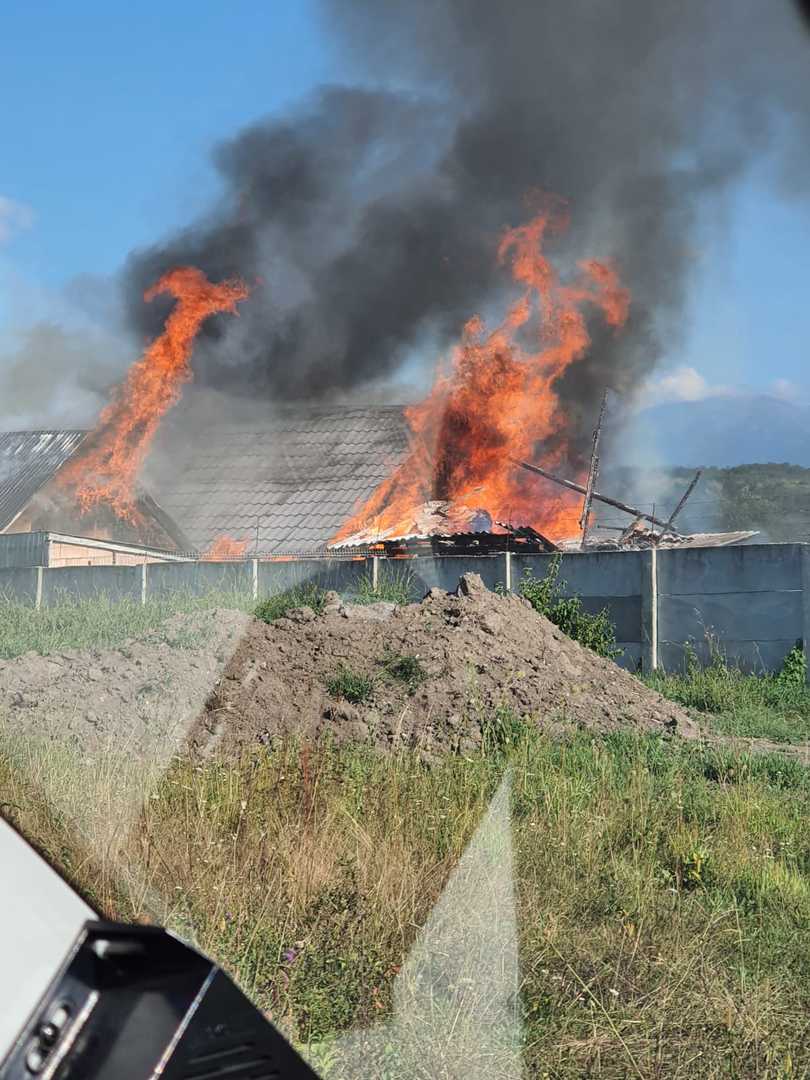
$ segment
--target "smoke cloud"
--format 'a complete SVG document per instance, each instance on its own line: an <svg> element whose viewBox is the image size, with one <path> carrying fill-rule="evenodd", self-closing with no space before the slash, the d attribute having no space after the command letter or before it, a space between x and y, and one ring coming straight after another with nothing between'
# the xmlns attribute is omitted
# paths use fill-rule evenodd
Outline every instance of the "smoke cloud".
<svg viewBox="0 0 810 1080"><path fill-rule="evenodd" d="M29 326L14 343L0 352L0 424L4 430L38 429L47 423L54 428L91 426L107 401L110 390L118 380L131 358L117 339L99 331L80 330L45 321L38 321Z"/></svg>
<svg viewBox="0 0 810 1080"><path fill-rule="evenodd" d="M211 320L195 360L197 380L212 389L280 402L329 398L391 378L409 360L430 364L470 315L496 304L504 280L493 258L500 230L527 217L527 194L538 188L569 200L573 225L554 253L565 267L581 256L614 259L634 299L628 328L618 337L594 324L593 348L558 384L584 450L603 387L630 395L682 330L687 285L701 222L753 159L769 151L778 153L782 194L804 195L810 175L810 48L797 11L787 0L612 0L512 0L508 5L476 0L322 0L328 28L344 45L356 85L324 87L291 113L253 126L217 147L213 157L225 188L220 202L205 219L129 259L123 276L129 323L143 339L157 334L167 310L141 302L144 289L172 266L191 263L215 279L239 274L255 287L238 320Z"/></svg>

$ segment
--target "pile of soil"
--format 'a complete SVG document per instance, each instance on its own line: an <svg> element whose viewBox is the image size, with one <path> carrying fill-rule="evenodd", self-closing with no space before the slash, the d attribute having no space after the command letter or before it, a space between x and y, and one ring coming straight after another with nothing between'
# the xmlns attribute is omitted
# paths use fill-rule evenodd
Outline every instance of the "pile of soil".
<svg viewBox="0 0 810 1080"><path fill-rule="evenodd" d="M366 740L383 749L407 744L429 752L478 747L487 726L510 717L526 717L554 733L578 727L600 732L626 728L694 736L699 731L685 711L644 686L639 680L566 637L522 598L490 593L476 574L462 578L456 595L433 589L422 602L405 606L345 604L332 593L322 615L304 607L269 625L239 612L223 610L174 615L154 633L107 650L67 650L47 656L32 653L0 663L0 722L4 729L64 741L89 754L110 747L141 760L165 760L186 745L198 752L233 751L293 733L312 738L328 733L338 742ZM329 682L341 668L372 681L369 695L361 702L350 702ZM410 680L391 675L392 660L414 656Z"/></svg>
<svg viewBox="0 0 810 1080"><path fill-rule="evenodd" d="M201 749L235 749L246 743L268 742L293 732L309 738L329 733L337 740L370 740L383 749L405 744L429 751L475 748L489 725L506 716L526 717L556 733L576 727L602 732L625 728L695 737L699 729L684 710L648 688L630 674L567 637L522 598L489 592L478 575L466 574L454 595L434 588L421 603L399 607L389 604L345 605L332 593L321 616L304 607L271 624L250 623L207 706L191 741ZM368 696L354 704L328 685L341 668L372 681ZM418 676L407 680L389 673L401 656L418 659Z"/></svg>

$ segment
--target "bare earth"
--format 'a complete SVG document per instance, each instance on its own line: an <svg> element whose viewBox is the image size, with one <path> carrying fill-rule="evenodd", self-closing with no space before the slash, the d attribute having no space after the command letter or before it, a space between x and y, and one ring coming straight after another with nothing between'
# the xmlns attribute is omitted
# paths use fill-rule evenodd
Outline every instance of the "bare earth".
<svg viewBox="0 0 810 1080"><path fill-rule="evenodd" d="M162 758L185 745L186 739L252 619L238 611L213 610L192 615L174 615L153 633L110 650L65 650L44 656L32 651L12 660L0 661L0 722L6 732L32 734L64 742L90 754L110 747L142 758Z"/></svg>
<svg viewBox="0 0 810 1080"><path fill-rule="evenodd" d="M420 603L398 608L388 604L344 605L334 593L321 617L305 607L270 625L237 612L220 610L175 616L153 634L111 650L67 651L46 657L33 653L0 664L0 721L6 729L63 740L91 753L109 745L144 758L164 758L189 743L199 752L229 751L291 733L312 737L328 732L338 741L368 740L383 750L398 745L415 745L426 752L477 747L486 724L508 713L530 718L553 733L578 727L600 732L626 728L695 737L699 730L687 713L608 661L579 646L533 610L525 599L488 592L477 575L466 575L456 595L434 590ZM374 680L370 699L357 705L330 694L325 685L341 664ZM398 655L417 656L426 678L411 686L386 674L385 660Z"/></svg>
<svg viewBox="0 0 810 1080"><path fill-rule="evenodd" d="M329 732L337 739L371 740L382 749L405 743L427 750L470 749L481 743L483 726L505 712L529 717L553 732L578 727L600 732L626 728L695 737L699 730L684 710L644 686L640 681L565 636L521 598L488 592L477 574L462 577L457 595L434 590L420 603L397 608L390 604L344 605L334 593L323 616L304 608L270 625L252 621L213 695L193 740L202 747L213 741L229 748L294 732L310 737ZM370 699L356 705L331 695L325 685L341 664L374 680ZM386 674L386 660L403 655L417 657L427 678L413 687Z"/></svg>

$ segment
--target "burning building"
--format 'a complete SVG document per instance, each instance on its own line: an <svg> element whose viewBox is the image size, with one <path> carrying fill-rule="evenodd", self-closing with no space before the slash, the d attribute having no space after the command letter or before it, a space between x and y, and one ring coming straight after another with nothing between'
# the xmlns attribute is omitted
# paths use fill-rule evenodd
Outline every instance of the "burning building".
<svg viewBox="0 0 810 1080"><path fill-rule="evenodd" d="M59 538L49 543L48 560L49 565L127 561L126 556L141 560L147 555L157 558L159 552L183 552L188 550L189 540L172 518L146 491L139 489L135 496L135 515L132 521L123 520L104 502L85 510L67 491L62 481L63 470L79 457L89 434L84 431L26 431L0 433L0 535L27 533L47 533Z"/></svg>
<svg viewBox="0 0 810 1080"><path fill-rule="evenodd" d="M608 501L636 518L618 540L624 546L683 542L672 525L682 502L666 522L597 493L599 415L589 466L573 436L572 408L560 397L560 383L589 353L595 326L613 336L628 320L630 297L612 264L587 258L563 275L546 253L548 238L567 230L567 209L560 200L539 196L539 208L526 224L503 232L496 257L511 273L511 292L504 316L492 327L476 314L468 319L457 345L441 359L426 398L405 408L280 410L270 427L193 432L188 447L177 447L170 475L161 481L161 498L168 514L145 494L139 480L163 417L175 405L192 374L190 362L194 342L208 316L237 312L250 290L239 280L214 283L194 267L173 268L145 292L145 301L167 292L175 301L161 334L148 344L89 433L32 433L25 444L35 464L25 468L25 455L10 447L20 466L7 488L26 492L25 476L42 477L13 519L33 530L43 521L84 521L84 535L107 536L127 531L142 543L180 544L212 558L310 553L372 547L397 555L429 550L448 554L560 550L578 529L585 548L593 499ZM574 470L576 481L554 475L558 470Z"/></svg>

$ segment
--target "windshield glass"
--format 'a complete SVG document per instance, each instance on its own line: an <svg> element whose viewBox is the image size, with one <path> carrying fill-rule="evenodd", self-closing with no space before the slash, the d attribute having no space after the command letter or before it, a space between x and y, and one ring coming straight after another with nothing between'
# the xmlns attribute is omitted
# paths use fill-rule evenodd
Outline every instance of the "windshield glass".
<svg viewBox="0 0 810 1080"><path fill-rule="evenodd" d="M164 11L159 35L140 19L78 13L47 28L54 83L33 93L33 73L8 56L15 93L62 143L50 113L64 97L84 141L80 168L53 150L35 169L51 176L34 207L34 149L7 194L0 176L0 388L0 813L41 851L97 914L111 920L164 926L214 959L324 1078L804 1076L810 1068L810 751L807 384L797 349L810 327L792 281L806 281L809 37L792 5L666 4L408 3L320 2L245 14ZM131 206L175 182L150 170L146 146L165 147L170 172L204 138L217 173L146 227ZM53 275L41 268L42 223L76 217L83 231L71 244L52 234ZM66 33L93 61L87 83L60 60ZM41 30L23 10L13 19L19 55L32 54ZM149 96L133 96L139 48L152 56ZM228 96L240 79L267 95L247 105ZM196 91L177 97L177 56ZM125 211L104 200L119 182Z"/></svg>

